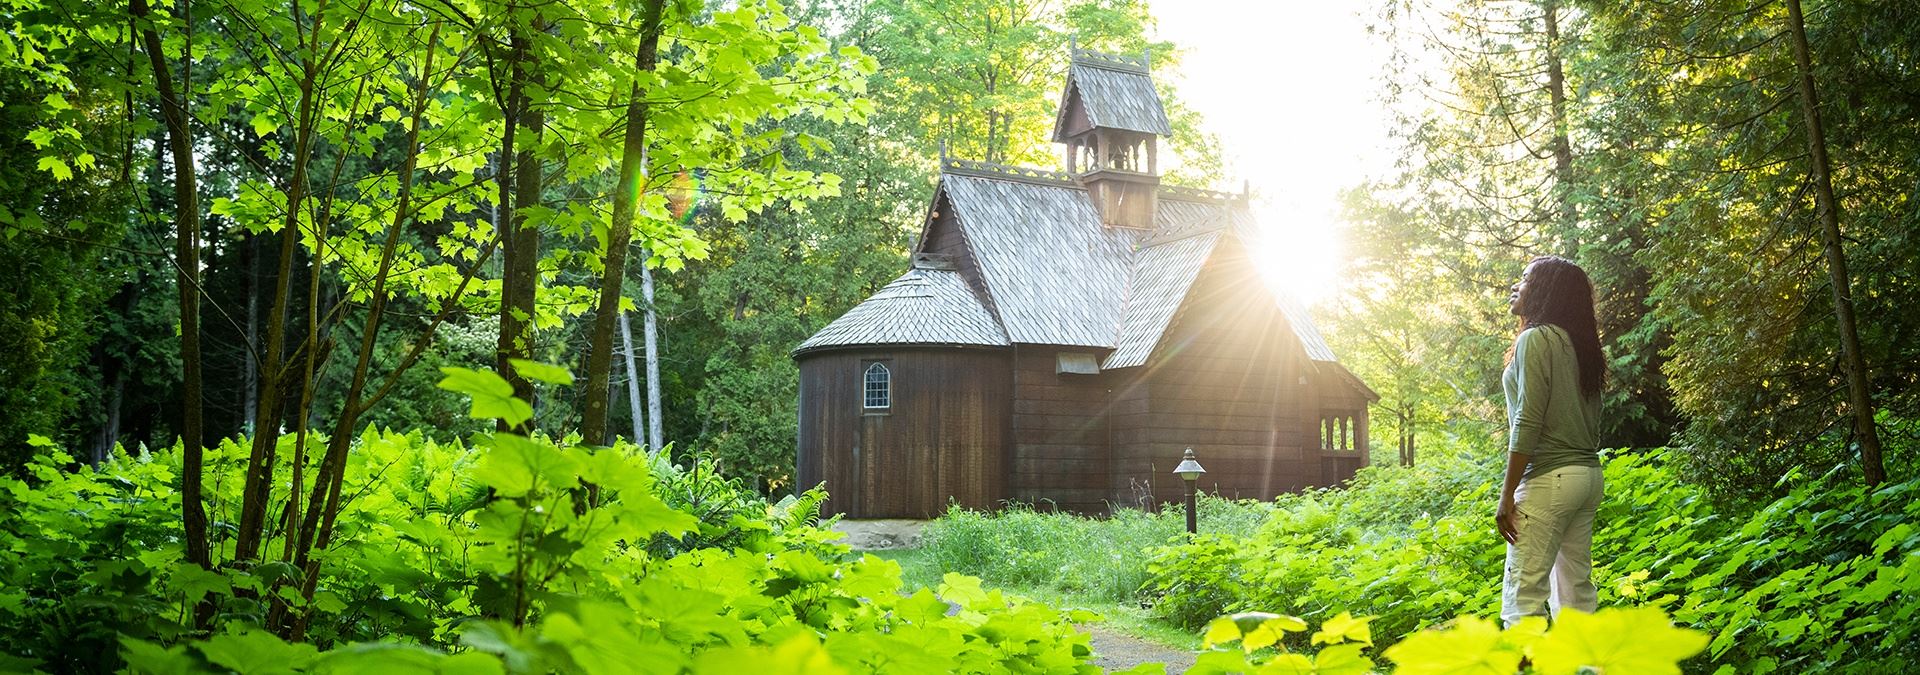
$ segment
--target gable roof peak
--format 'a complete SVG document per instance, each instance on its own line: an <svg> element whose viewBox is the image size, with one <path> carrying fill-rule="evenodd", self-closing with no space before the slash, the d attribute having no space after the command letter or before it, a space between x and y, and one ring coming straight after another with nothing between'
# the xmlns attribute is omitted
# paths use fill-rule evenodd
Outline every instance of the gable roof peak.
<svg viewBox="0 0 1920 675"><path fill-rule="evenodd" d="M1069 63L1052 136L1052 141L1064 143L1101 129L1149 136L1170 137L1172 130L1163 103L1152 78L1149 53L1143 52L1138 56L1119 55L1080 49L1070 46Z"/></svg>
<svg viewBox="0 0 1920 675"><path fill-rule="evenodd" d="M1083 49L1073 46L1070 50L1070 61L1072 65L1094 67L1117 71L1146 75L1151 75L1151 51L1144 51L1138 56L1108 53Z"/></svg>

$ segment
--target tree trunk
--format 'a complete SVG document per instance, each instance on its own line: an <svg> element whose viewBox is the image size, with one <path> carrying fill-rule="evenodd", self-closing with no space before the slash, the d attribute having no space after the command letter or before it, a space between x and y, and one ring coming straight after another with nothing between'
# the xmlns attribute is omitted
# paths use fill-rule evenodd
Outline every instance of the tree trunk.
<svg viewBox="0 0 1920 675"><path fill-rule="evenodd" d="M642 411L639 387L641 376L637 371L629 315L622 311L619 318L624 350L625 363L628 376L627 389L630 408L632 434L629 438L635 444L644 444L646 437L642 430L646 419Z"/></svg>
<svg viewBox="0 0 1920 675"><path fill-rule="evenodd" d="M1569 125L1567 117L1566 86L1560 50L1559 19L1556 0L1544 0L1543 11L1546 42L1544 49L1546 60L1553 129L1551 148L1554 161L1554 183L1553 192L1558 210L1557 221L1568 239L1569 254L1577 254L1580 240L1574 195L1573 160L1569 139Z"/></svg>
<svg viewBox="0 0 1920 675"><path fill-rule="evenodd" d="M106 417L101 436L101 445L95 460L96 464L111 458L120 435L122 410L126 385L124 365L115 362L114 371L107 388Z"/></svg>
<svg viewBox="0 0 1920 675"><path fill-rule="evenodd" d="M246 297L246 309L244 337L246 343L243 378L243 411L242 416L243 432L250 436L254 433L254 421L258 412L259 390L258 332L259 296L257 287L259 276L260 237L251 233L243 235L245 240L244 248L247 259L247 280L244 286Z"/></svg>
<svg viewBox="0 0 1920 675"><path fill-rule="evenodd" d="M275 462L284 402L287 369L284 363L287 321L293 298L291 287L293 264L301 237L299 215L307 196L308 173L317 123L315 82L319 65L310 58L304 66L294 130L295 146L292 162L292 177L286 187L286 212L282 225L274 302L267 319L268 335L263 350L260 394L254 432L242 496L242 506L236 536L235 560L250 561L257 557L272 491L272 475ZM305 45L309 53L318 53L317 44Z"/></svg>
<svg viewBox="0 0 1920 675"><path fill-rule="evenodd" d="M1827 261L1835 311L1848 383L1848 391L1856 438L1859 444L1865 482L1876 487L1886 479L1881 447L1874 421L1875 407L1872 400L1868 371L1860 347L1842 238L1838 225L1839 207L1834 197L1828 157L1801 7L1799 0L1788 0L1789 31L1798 74L1798 89L1806 127L1819 224Z"/></svg>
<svg viewBox="0 0 1920 675"><path fill-rule="evenodd" d="M202 365L200 355L199 297L199 223L192 133L186 103L186 92L175 90L160 36L147 20L150 10L147 0L131 0L130 13L141 28L141 39L155 77L174 171L175 203L175 264L180 313L180 351L182 363L182 516L187 560L204 568L211 568L207 534L207 521L203 503L203 472ZM182 16L190 16L188 7L183 1Z"/></svg>
<svg viewBox="0 0 1920 675"><path fill-rule="evenodd" d="M508 124L521 127L510 145L503 146L502 154L513 153L512 203L507 212L502 283L500 327L496 369L513 387L514 396L532 404L535 395L531 382L518 374L511 364L512 359L531 359L538 278L540 235L537 225L528 223L527 210L540 202L542 169L537 153L544 129L543 113L532 104L532 89L540 87L544 80L534 71L531 40L522 32L526 28L517 28L512 43L510 99L515 111ZM500 430L511 430L502 420ZM531 419L520 427L531 425Z"/></svg>
<svg viewBox="0 0 1920 675"><path fill-rule="evenodd" d="M473 274L466 276L452 298L447 300L441 314L424 332L412 353L390 372L388 383L370 397L366 393L374 353L389 298L388 285L401 234L413 217L412 192L421 148L419 137L422 129L441 24L436 22L429 36L422 70L416 81L392 221L382 247L352 378L321 462L316 471L304 518L299 505L300 480L296 476L289 500L288 520L294 530L289 535L285 558L306 574L300 593L310 603L316 588L319 566L310 556L314 546L326 547L340 508L346 458L359 418L384 396L393 382L412 365L417 354L440 325L440 320L456 306ZM297 621L271 620L287 639L300 639L306 627L304 614ZM475 272L485 262L485 256L474 264Z"/></svg>
<svg viewBox="0 0 1920 675"><path fill-rule="evenodd" d="M659 382L659 354L653 280L650 270L644 263L651 255L649 249L643 249L641 270L644 318L644 340L645 344L648 400L647 413L649 451L654 454L661 452L664 446L661 396Z"/></svg>
<svg viewBox="0 0 1920 675"><path fill-rule="evenodd" d="M598 306L591 332L587 365L587 387L581 434L584 442L590 445L605 445L608 438L607 423L613 336L616 320L624 318L619 308L635 208L648 174L645 149L647 110L638 76L653 72L656 60L664 0L647 0L644 6L640 42L635 55L636 80L630 89L619 181L614 197Z"/></svg>

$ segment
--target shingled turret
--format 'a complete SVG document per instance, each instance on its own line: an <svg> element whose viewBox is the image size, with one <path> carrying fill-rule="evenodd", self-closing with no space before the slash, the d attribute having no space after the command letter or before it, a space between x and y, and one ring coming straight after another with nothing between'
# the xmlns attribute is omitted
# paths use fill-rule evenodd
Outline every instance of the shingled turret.
<svg viewBox="0 0 1920 675"><path fill-rule="evenodd" d="M1157 138L1171 135L1171 128L1151 76L1148 56L1130 57L1073 49L1052 139L1066 145L1066 169L1086 188L1105 226L1145 229L1153 226L1158 191Z"/></svg>

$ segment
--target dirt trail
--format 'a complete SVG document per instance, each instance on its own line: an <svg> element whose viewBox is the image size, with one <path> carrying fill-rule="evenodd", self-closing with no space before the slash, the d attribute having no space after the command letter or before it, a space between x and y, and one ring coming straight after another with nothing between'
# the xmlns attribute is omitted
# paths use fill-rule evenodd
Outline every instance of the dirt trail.
<svg viewBox="0 0 1920 675"><path fill-rule="evenodd" d="M884 550L914 548L919 545L920 532L929 520L883 519L879 520L841 520L831 528L846 535L845 543L857 551Z"/></svg>
<svg viewBox="0 0 1920 675"><path fill-rule="evenodd" d="M1197 656L1192 652L1173 649L1159 644L1114 631L1098 625L1079 625L1081 629L1091 634L1094 657L1093 663L1106 671L1119 671L1129 669L1143 663L1154 662L1166 664L1166 673L1171 675L1185 672L1194 665Z"/></svg>

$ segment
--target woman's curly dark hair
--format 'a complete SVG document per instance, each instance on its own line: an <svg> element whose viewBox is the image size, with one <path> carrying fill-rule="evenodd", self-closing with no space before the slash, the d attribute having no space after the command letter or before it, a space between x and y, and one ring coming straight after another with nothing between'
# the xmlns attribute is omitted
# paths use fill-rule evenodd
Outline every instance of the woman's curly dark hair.
<svg viewBox="0 0 1920 675"><path fill-rule="evenodd" d="M1539 256L1529 262L1524 294L1520 296L1517 311L1521 318L1520 330L1543 325L1557 325L1570 336L1577 360L1581 392L1590 395L1598 395L1602 388L1605 370L1605 360L1598 334L1593 287L1587 272L1570 260L1557 256Z"/></svg>

